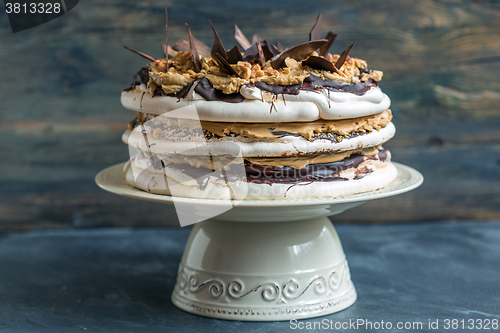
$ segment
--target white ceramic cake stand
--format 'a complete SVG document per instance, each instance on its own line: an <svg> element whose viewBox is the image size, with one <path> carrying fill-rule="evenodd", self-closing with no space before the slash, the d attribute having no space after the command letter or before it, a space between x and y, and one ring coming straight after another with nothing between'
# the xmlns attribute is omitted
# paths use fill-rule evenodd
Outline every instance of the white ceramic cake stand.
<svg viewBox="0 0 500 333"><path fill-rule="evenodd" d="M191 232L179 267L177 281L172 296L173 303L181 309L194 314L221 319L256 321L286 320L315 317L337 312L352 305L357 297L343 249L334 227L327 217L359 205L366 201L400 194L418 187L423 181L423 177L417 170L394 162L398 170L397 179L383 189L343 197L301 200L271 201L243 201L235 207L214 218L195 224ZM166 204L173 209L173 197L153 194L134 188L126 184L122 163L101 171L96 177L97 184L105 190L123 196ZM221 204L218 200L183 198L175 197L175 204L187 206L194 215L204 217L210 209Z"/></svg>

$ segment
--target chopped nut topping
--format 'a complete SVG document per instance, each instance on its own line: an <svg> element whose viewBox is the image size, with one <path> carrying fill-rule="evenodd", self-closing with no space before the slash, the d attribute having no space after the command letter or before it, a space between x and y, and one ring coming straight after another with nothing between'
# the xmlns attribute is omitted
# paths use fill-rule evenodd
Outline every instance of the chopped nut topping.
<svg viewBox="0 0 500 333"><path fill-rule="evenodd" d="M313 69L292 58L286 58L284 62L285 68L273 69L268 60L262 68L260 64L252 64L246 61L241 61L230 66L238 73L239 77L231 76L221 72L219 66L211 57L206 58L200 57L201 70L197 73L190 58L190 52L179 52L168 60L168 72L167 68L167 60L162 59L151 62L148 66L150 77L147 87L149 92L154 92L159 85L166 94L174 94L193 81L199 78L206 77L215 89L221 90L224 94L238 93L242 85L260 81L272 85L292 85L301 83L311 73L319 76L323 79L327 79L349 83L363 82L369 79L380 81L383 75L382 71L371 71L366 74L367 62L357 58L348 57L338 73L322 70ZM341 56L328 53L325 58L334 64ZM316 51L312 55L317 55Z"/></svg>

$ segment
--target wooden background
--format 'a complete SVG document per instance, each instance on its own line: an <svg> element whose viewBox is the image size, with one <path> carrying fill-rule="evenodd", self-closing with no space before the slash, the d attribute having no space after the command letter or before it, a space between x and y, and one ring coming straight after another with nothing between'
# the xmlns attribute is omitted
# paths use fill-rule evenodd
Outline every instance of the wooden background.
<svg viewBox="0 0 500 333"><path fill-rule="evenodd" d="M351 55L367 60L370 68L383 70L385 74L380 86L391 98L397 134L386 146L392 150L394 160L414 167L424 174L425 182L419 189L407 194L367 203L334 218L342 222L405 222L447 219L500 219L500 2L496 1L300 1L134 1L103 0L80 2L71 12L47 24L16 34L11 33L6 13L0 14L0 230L58 227L177 225L175 214L155 204L124 198L104 192L95 185L94 176L101 169L127 159L129 151L119 138L134 113L123 108L119 101L120 91L128 85L136 71L146 63L143 59L123 49L123 44L160 57L159 43L164 39L164 5L169 6L170 40L174 41L185 35L184 22L188 22L195 37L210 45L213 37L207 19L212 20L227 48L234 46L233 24L237 23L249 38L254 32L264 38L290 45L305 41L319 11L323 11L323 34L330 30L340 34L331 51L340 52L353 42L358 42Z"/></svg>

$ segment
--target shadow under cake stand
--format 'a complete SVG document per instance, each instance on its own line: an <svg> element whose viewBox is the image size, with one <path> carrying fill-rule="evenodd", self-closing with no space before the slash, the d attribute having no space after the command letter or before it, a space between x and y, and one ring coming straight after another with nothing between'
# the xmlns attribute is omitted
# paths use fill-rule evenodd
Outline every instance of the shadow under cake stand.
<svg viewBox="0 0 500 333"><path fill-rule="evenodd" d="M398 176L392 183L379 190L340 197L297 200L242 201L237 206L211 219L195 224L190 235L179 267L177 280L172 296L173 303L182 310L199 315L221 319L256 321L269 321L308 318L325 315L343 310L353 304L357 297L350 275L348 264L336 231L327 216L337 214L370 200L396 195L415 189L423 182L423 176L416 170L404 165L393 162L398 171ZM124 164L118 164L103 170L96 176L96 183L106 191L132 198L167 204L167 207L174 208L174 197L148 193L128 185L122 170ZM197 216L206 218L208 212L224 203L218 200L183 198L175 197L175 206L181 205Z"/></svg>

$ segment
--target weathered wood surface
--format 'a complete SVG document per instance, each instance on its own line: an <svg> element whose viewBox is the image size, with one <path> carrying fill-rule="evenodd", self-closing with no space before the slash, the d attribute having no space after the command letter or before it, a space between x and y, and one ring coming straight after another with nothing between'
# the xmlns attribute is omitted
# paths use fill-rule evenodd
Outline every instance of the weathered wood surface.
<svg viewBox="0 0 500 333"><path fill-rule="evenodd" d="M370 68L383 70L385 74L380 86L391 98L397 134L386 146L392 150L394 160L415 167L425 175L425 182L419 189L407 194L368 203L334 218L339 221L356 222L401 222L442 219L499 219L500 212L500 3L495 1L368 1L342 2L320 1L311 2L277 1L162 1L132 2L107 0L81 2L70 13L47 24L16 34L11 33L6 15L0 15L0 62L1 66L0 95L0 229L126 225L176 225L176 216L160 206L107 194L94 184L94 175L106 166L126 160L128 152L119 137L134 114L122 108L119 102L120 91L128 85L136 71L146 63L143 59L123 49L124 44L154 56L161 56L159 45L164 39L164 5L169 6L170 40L174 41L185 35L184 22L188 22L195 37L210 45L213 38L207 19L212 20L226 46L235 46L232 27L235 22L248 37L257 32L263 38L289 45L305 41L319 11L323 11L323 34L330 30L339 34L332 50L338 53L356 40L352 55L367 60Z"/></svg>

